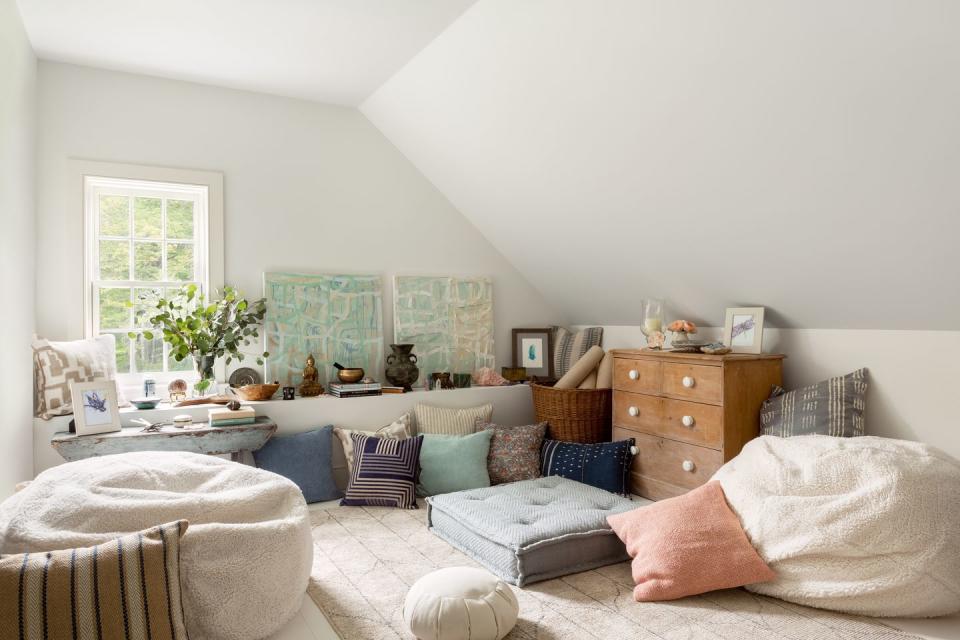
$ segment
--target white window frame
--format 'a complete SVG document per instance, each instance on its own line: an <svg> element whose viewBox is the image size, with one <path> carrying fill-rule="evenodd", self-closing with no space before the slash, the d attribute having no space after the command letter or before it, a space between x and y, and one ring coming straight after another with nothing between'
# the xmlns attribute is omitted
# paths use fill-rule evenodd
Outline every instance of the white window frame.
<svg viewBox="0 0 960 640"><path fill-rule="evenodd" d="M97 257L98 253L98 195L104 189L122 195L123 188L130 194L149 196L151 191L159 195L182 194L183 199L195 199L201 206L194 209L194 250L206 258L200 262L206 268L195 274L202 291L211 292L222 289L224 280L223 215L223 175L217 172L74 160L70 163L80 179L82 194L82 211L84 224L83 305L83 324L85 337L93 337L99 334L97 287L105 282L118 286L137 286L142 281L102 281L98 279ZM196 376L192 372L174 371L170 372L152 372L118 373L118 384L127 391L135 393L147 375L157 380L158 386L178 377L191 379ZM224 380L225 368L219 362L216 371L218 380ZM151 282L149 286L176 286L177 283ZM166 233L164 228L161 242L165 243ZM131 350L131 363L134 367L134 354ZM161 253L166 261L166 250Z"/></svg>

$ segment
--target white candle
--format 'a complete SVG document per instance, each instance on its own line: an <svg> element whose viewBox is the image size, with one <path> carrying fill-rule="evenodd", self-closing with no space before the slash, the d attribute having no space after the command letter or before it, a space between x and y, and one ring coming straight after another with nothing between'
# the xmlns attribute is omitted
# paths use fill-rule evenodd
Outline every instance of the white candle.
<svg viewBox="0 0 960 640"><path fill-rule="evenodd" d="M646 318L643 323L644 331L647 334L662 330L661 329L662 323L660 318Z"/></svg>

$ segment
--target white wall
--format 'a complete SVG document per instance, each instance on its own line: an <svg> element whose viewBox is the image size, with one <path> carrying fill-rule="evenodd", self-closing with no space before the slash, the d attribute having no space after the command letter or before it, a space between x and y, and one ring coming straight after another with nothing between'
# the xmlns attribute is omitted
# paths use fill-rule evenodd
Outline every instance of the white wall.
<svg viewBox="0 0 960 640"><path fill-rule="evenodd" d="M960 380L960 332L931 331L780 330L771 329L764 332L764 351L787 354L784 364L785 387L789 389L845 374L862 367L870 369L867 402L867 434L920 441L934 445L960 459L960 420L955 412L957 387ZM606 349L637 348L645 344L645 339L637 326L605 326L603 344ZM696 337L708 340L721 340L721 328L702 328Z"/></svg>
<svg viewBox="0 0 960 640"><path fill-rule="evenodd" d="M955 0L840 1L764 0L480 0L362 104L361 109L546 297L577 323L629 324L639 316L642 297L667 297L678 316L706 324L726 307L764 305L772 327L788 328L960 330L960 254L955 247L960 231L960 81L960 3Z"/></svg>
<svg viewBox="0 0 960 640"><path fill-rule="evenodd" d="M225 281L238 286L249 296L260 296L264 270L312 272L355 272L491 276L494 283L497 359L506 365L510 357L510 329L563 320L509 263L356 109L42 61L39 72L38 224L41 229L37 281L37 323L39 333L57 340L82 336L82 219L67 159L74 158L223 171L225 192ZM392 289L385 287L385 337L392 342Z"/></svg>
<svg viewBox="0 0 960 640"><path fill-rule="evenodd" d="M0 501L12 492L15 483L32 477L32 357L30 344L34 323L34 286L35 230L34 226L36 58L26 38L15 0L0 0L0 210L2 225L0 236L0 272L4 285L4 308L0 316L0 383L3 398L0 402Z"/></svg>

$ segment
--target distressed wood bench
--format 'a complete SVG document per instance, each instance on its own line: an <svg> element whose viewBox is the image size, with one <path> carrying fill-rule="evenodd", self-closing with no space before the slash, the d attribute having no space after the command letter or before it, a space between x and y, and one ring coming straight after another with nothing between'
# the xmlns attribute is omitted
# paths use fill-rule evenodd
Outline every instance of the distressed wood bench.
<svg viewBox="0 0 960 640"><path fill-rule="evenodd" d="M253 424L211 427L206 423L196 423L187 427L164 426L158 431L144 431L142 427L127 427L115 432L83 436L67 432L57 432L51 439L51 445L68 462L92 457L139 451L183 451L213 455L230 454L233 461L240 461L242 452L258 450L272 437L278 427L268 416L258 416Z"/></svg>

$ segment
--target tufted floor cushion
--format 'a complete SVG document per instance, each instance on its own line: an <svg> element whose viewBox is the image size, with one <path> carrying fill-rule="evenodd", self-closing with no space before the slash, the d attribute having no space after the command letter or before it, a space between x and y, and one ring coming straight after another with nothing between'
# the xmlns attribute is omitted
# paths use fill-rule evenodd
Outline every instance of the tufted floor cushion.
<svg viewBox="0 0 960 640"><path fill-rule="evenodd" d="M181 544L181 576L184 611L190 640L220 639L253 640L268 636L286 623L299 609L311 569L313 551L308 513L300 491L292 482L272 473L211 456L171 452L141 452L100 457L59 465L40 474L29 486L0 504L0 554L36 552L93 545L180 518L190 522Z"/></svg>
<svg viewBox="0 0 960 640"><path fill-rule="evenodd" d="M427 499L429 528L437 535L476 560L505 581L518 586L582 571L629 559L625 547L606 522L607 516L636 508L643 504L572 480L553 476L436 496Z"/></svg>

